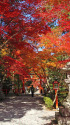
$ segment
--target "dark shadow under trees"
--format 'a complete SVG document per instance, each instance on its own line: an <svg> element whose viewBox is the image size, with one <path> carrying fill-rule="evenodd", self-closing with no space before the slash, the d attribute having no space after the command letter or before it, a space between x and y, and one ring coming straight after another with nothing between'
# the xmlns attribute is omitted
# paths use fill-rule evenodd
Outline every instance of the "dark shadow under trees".
<svg viewBox="0 0 70 125"><path fill-rule="evenodd" d="M22 96L16 96L8 97L4 100L0 102L0 121L7 122L7 121L11 121L13 119L11 118L17 119L18 118L22 118L24 116L26 115L24 114L28 113L26 112L32 109L38 110L42 110L42 105L38 105L44 103L42 102L42 98L38 97L31 97L31 95L28 96L24 95Z"/></svg>

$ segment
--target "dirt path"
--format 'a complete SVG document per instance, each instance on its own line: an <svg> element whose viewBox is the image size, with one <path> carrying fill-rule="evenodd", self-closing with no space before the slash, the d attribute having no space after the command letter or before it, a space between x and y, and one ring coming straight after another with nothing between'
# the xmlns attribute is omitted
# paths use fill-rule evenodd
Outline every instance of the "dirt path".
<svg viewBox="0 0 70 125"><path fill-rule="evenodd" d="M32 97L30 95L26 96L24 95L22 96L17 96L7 97L7 99L3 100L5 101L0 102L0 125L48 125L55 116L55 111L51 111L47 110L43 107L42 98L38 96Z"/></svg>

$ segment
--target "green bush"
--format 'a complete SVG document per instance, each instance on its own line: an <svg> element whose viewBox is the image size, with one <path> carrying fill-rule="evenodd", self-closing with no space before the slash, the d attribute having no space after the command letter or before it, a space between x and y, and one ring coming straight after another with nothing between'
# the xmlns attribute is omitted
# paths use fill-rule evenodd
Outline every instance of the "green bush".
<svg viewBox="0 0 70 125"><path fill-rule="evenodd" d="M47 97L44 97L43 99L47 108L52 109L53 105L53 100L52 102L51 98Z"/></svg>

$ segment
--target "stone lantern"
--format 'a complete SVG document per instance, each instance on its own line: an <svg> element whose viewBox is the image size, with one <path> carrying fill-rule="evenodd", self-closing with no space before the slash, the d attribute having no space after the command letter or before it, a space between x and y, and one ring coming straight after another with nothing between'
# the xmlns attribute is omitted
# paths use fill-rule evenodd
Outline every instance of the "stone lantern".
<svg viewBox="0 0 70 125"><path fill-rule="evenodd" d="M58 81L54 81L53 84L53 90L58 90L59 88L59 82Z"/></svg>
<svg viewBox="0 0 70 125"><path fill-rule="evenodd" d="M67 79L63 80L66 82L64 83L67 83L69 88L69 92L67 97L65 101L64 100L63 105L66 107L64 108L69 108L70 110L70 62L68 62L66 66L62 69L66 74L67 75Z"/></svg>
<svg viewBox="0 0 70 125"><path fill-rule="evenodd" d="M59 88L59 83L56 79L53 83L53 90L55 90L55 97L56 105L56 109L58 109L58 95L57 95Z"/></svg>
<svg viewBox="0 0 70 125"><path fill-rule="evenodd" d="M65 79L64 80L67 85L68 83L69 88L69 92L68 95L63 103L63 107L61 107L59 108L59 112L56 112L55 116L56 120L57 122L58 120L58 125L70 125L70 62L69 62L65 65L66 66L62 68L62 72L65 73L66 73L67 78Z"/></svg>

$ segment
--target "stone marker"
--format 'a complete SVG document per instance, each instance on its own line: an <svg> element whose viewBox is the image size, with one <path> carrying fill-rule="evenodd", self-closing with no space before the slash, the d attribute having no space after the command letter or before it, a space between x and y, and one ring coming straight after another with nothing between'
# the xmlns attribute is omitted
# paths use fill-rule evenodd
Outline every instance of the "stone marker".
<svg viewBox="0 0 70 125"><path fill-rule="evenodd" d="M63 103L63 106L65 107L60 107L59 109L59 113L57 112L56 111L55 118L58 122L58 125L70 125L70 62L68 62L66 66L65 64L65 67L62 68L62 71L65 73L67 73L67 79L64 80L66 84L67 83L69 87L69 92L67 97Z"/></svg>

